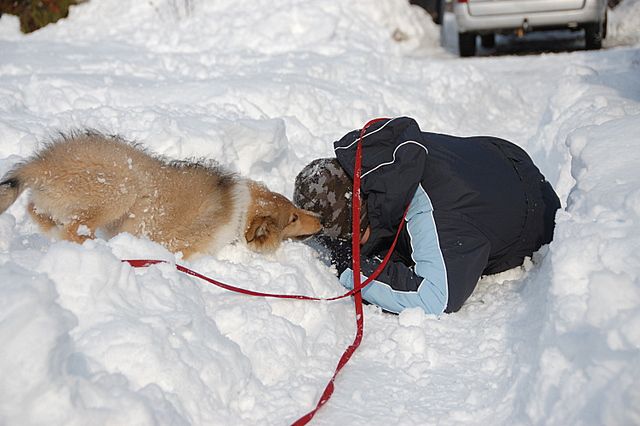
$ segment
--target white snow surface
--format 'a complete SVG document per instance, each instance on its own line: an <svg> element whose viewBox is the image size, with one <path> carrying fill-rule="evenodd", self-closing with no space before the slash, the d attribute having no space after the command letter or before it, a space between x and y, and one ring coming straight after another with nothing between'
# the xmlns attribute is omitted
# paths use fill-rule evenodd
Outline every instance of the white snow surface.
<svg viewBox="0 0 640 426"><path fill-rule="evenodd" d="M363 344L336 380L334 396L314 418L313 424L437 425L623 425L640 424L640 108L640 0L626 0L610 14L606 50L458 59L451 47L440 47L439 30L422 10L402 0L257 0L179 1L93 0L72 8L69 18L26 36L19 32L17 17L0 18L0 176L60 132L88 127L137 141L154 153L177 159L207 156L290 197L297 172L313 158L331 155L331 142L376 116L413 116L424 130L461 135L496 135L525 147L555 187L562 201L554 241L519 268L482 279L475 293L459 313L434 317L415 309L393 316L366 305ZM331 296L345 291L315 250L299 242L287 242L274 255L262 256L232 245L220 255L186 262L155 243L123 234L78 245L41 235L25 211L27 196L22 196L0 219L0 425L277 425L291 423L313 407L356 329L351 300L328 303L251 298L219 289L175 270L171 263L136 270L120 261L126 258L158 258L180 263L225 282L262 291Z"/></svg>

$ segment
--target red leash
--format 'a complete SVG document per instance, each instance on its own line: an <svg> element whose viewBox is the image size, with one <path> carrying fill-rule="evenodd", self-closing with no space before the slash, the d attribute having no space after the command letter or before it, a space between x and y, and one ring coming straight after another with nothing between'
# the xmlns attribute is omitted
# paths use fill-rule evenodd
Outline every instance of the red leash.
<svg viewBox="0 0 640 426"><path fill-rule="evenodd" d="M224 283L213 278L208 277L180 264L175 264L175 268L179 271L191 276L198 278L218 287L237 293L254 296L270 298L289 299L320 301L333 301L345 298L354 295L373 281L382 271L386 265L394 249L400 234L402 227L399 228L389 250L378 267L374 271L361 285L359 289L355 288L341 295L326 298L303 295L297 295L270 293L261 292L243 288ZM164 260L148 259L126 259L121 261L127 263L136 268L140 268L169 262Z"/></svg>
<svg viewBox="0 0 640 426"><path fill-rule="evenodd" d="M314 417L316 413L330 398L334 390L334 382L338 374L347 363L360 344L363 336L364 324L363 306L361 290L362 288L360 270L360 220L361 198L360 189L362 154L362 140L367 128L373 124L386 119L378 118L368 122L361 130L356 149L353 184L352 213L352 262L354 290L354 302L356 317L356 334L353 343L346 348L339 361L333 375L324 390L315 408L292 424L295 426L305 425ZM404 219L403 217L394 241L383 262L369 279L365 281L367 284L382 271L395 247Z"/></svg>
<svg viewBox="0 0 640 426"><path fill-rule="evenodd" d="M186 274L190 275L227 290L247 295L273 298L324 301L331 301L341 299L353 295L356 315L356 333L353 343L346 348L339 361L331 378L325 388L315 408L294 422L292 426L300 426L305 425L314 417L316 413L330 398L334 390L334 382L338 374L347 363L362 341L364 326L364 320L361 290L374 280L382 271L386 265L394 249L400 234L408 209L405 212L397 231L393 242L383 260L370 277L361 283L360 266L360 219L361 197L360 191L362 139L367 128L380 121L388 119L378 118L368 122L361 130L356 150L353 185L352 224L352 263L354 288L343 295L327 298L323 298L301 295L294 295L267 293L249 290L223 283L214 279L207 277L179 264L175 265L177 270ZM150 265L169 262L161 260L122 260L134 267L145 267Z"/></svg>

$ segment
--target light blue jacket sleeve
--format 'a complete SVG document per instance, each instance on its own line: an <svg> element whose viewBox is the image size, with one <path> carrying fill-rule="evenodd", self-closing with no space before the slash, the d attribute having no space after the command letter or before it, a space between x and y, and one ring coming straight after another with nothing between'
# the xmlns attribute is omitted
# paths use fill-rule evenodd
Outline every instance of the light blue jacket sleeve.
<svg viewBox="0 0 640 426"><path fill-rule="evenodd" d="M410 239L412 250L412 256L415 266L411 268L399 262L388 264L383 273L362 291L362 295L365 300L379 306L388 311L398 313L407 308L420 307L428 314L442 314L446 308L448 299L448 289L446 265L439 244L439 240L436 226L433 216L433 208L428 196L420 184L412 200L406 219L406 224ZM340 275L340 282L349 289L353 289L353 273L352 269L347 269ZM362 274L361 282L368 278Z"/></svg>

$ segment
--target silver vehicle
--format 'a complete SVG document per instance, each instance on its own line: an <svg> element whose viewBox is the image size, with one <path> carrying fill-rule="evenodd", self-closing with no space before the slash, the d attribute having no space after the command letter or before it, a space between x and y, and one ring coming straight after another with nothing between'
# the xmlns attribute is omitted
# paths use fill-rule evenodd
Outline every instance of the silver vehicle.
<svg viewBox="0 0 640 426"><path fill-rule="evenodd" d="M599 49L606 34L607 5L605 0L454 0L453 8L458 27L459 47L460 56L473 56L476 52L476 38L480 35L482 46L491 48L495 43L495 34L503 34L514 33L521 35L529 31L564 29L579 30L584 30L585 38L585 45L587 49Z"/></svg>

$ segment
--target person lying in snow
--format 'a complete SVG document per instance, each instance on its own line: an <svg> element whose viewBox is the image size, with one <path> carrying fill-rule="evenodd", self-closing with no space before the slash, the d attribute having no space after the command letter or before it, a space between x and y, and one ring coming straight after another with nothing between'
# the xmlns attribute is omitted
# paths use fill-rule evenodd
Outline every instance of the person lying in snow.
<svg viewBox="0 0 640 426"><path fill-rule="evenodd" d="M391 245L405 210L409 206L406 221L391 259L381 274L361 292L363 299L395 314L407 308L420 307L427 313L438 314L458 311L474 290L481 276L498 273L521 265L524 259L552 240L556 211L561 207L557 195L525 151L510 142L494 137L458 137L421 131L412 118L401 117L378 122L368 128L362 140L361 206L361 273L366 277L375 270ZM338 271L340 282L347 288L353 288L353 274L351 268L351 201L356 145L361 131L355 129L333 144L336 158L315 159L300 172L295 181L294 201L299 207L319 214L325 229L314 240L327 249Z"/></svg>

